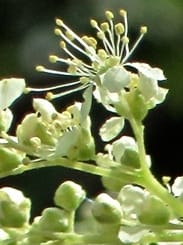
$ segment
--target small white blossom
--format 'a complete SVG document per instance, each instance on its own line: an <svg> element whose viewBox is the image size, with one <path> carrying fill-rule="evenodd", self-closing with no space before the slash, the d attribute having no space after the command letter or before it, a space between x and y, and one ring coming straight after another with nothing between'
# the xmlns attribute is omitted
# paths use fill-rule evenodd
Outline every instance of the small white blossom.
<svg viewBox="0 0 183 245"><path fill-rule="evenodd" d="M150 76L151 79L162 80L163 74L161 70L157 68L152 68L146 64L142 63L126 63L147 31L147 27L143 25L140 29L140 35L137 40L131 48L129 47L128 28L127 13L123 10L118 11L123 19L123 22L115 23L113 19L114 17L113 13L109 11L105 11L106 21L102 23L99 23L92 18L90 22L92 27L97 30L96 39L92 36L87 36L85 35L81 37L74 32L60 19L56 19L56 23L59 28L55 28L55 34L61 37L60 46L65 53L67 54L68 58L60 58L54 55L50 55L50 61L54 63L58 62L68 66L67 71L61 71L51 70L41 66L37 66L37 70L54 74L66 76L75 77L77 81L62 84L52 87L36 89L30 88L33 91L52 91L69 87L67 91L54 93L50 92L47 93L47 99L52 99L77 91L81 90L89 86L94 85L95 89L93 93L98 102L101 102L109 111L117 111L112 105L117 101L119 101L119 95L120 91L125 91L130 89L133 78L132 73L125 68L131 66L134 68L141 74L143 74L146 78ZM138 85L143 94L145 90L154 90L151 87L156 87L156 82L152 83L150 80L150 89L145 85ZM145 83L143 79L139 79L141 83ZM135 83L133 86L138 87Z"/></svg>

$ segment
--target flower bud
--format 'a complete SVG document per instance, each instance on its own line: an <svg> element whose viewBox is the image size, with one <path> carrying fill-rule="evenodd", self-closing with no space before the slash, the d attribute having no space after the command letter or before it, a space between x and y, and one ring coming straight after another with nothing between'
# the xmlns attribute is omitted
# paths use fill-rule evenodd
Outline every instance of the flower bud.
<svg viewBox="0 0 183 245"><path fill-rule="evenodd" d="M115 200L108 195L104 193L98 195L94 203L93 204L92 211L93 215L95 218L99 223L114 224L120 224L122 215L122 212L121 207L118 201L116 200Z"/></svg>
<svg viewBox="0 0 183 245"><path fill-rule="evenodd" d="M38 223L39 228L44 231L64 232L69 228L69 224L68 213L64 210L54 207L50 207L52 208L46 208L43 212L41 217Z"/></svg>
<svg viewBox="0 0 183 245"><path fill-rule="evenodd" d="M24 154L15 150L15 149L8 148L4 148L0 147L0 172L7 171L9 171L17 167L21 164L24 157Z"/></svg>
<svg viewBox="0 0 183 245"><path fill-rule="evenodd" d="M56 191L54 196L54 200L55 204L59 206L68 211L73 211L77 209L84 199L85 199L86 195L85 191L81 188L81 186L71 181L66 181L58 187Z"/></svg>
<svg viewBox="0 0 183 245"><path fill-rule="evenodd" d="M139 155L137 151L130 149L126 149L124 152L124 153L121 159L121 163L131 167L138 168L140 168L140 164Z"/></svg>
<svg viewBox="0 0 183 245"><path fill-rule="evenodd" d="M24 197L21 191L9 187L5 187L0 189L0 211L1 209L0 216L0 222L1 226L10 227L21 227L28 222L30 213L30 201L29 199Z"/></svg>
<svg viewBox="0 0 183 245"><path fill-rule="evenodd" d="M135 118L136 119L140 121L144 119L147 114L148 110L147 104L145 99L143 95L142 95L138 89L135 89L128 93L127 98L130 108L131 112Z"/></svg>
<svg viewBox="0 0 183 245"><path fill-rule="evenodd" d="M141 207L141 211L138 217L141 223L149 225L166 225L169 221L170 215L170 211L169 209L163 201L155 196L153 196L149 195L144 201Z"/></svg>

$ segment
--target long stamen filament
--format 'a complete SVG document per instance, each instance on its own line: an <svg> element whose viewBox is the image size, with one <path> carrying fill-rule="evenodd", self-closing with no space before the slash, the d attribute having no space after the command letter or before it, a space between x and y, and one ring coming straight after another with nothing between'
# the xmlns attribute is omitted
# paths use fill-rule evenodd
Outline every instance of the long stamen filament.
<svg viewBox="0 0 183 245"><path fill-rule="evenodd" d="M60 35L61 37L62 38L70 45L78 51L86 56L91 60L92 60L92 57L86 52L78 46L72 41L59 29L55 29L55 33L56 35Z"/></svg>
<svg viewBox="0 0 183 245"><path fill-rule="evenodd" d="M58 25L62 27L70 33L73 37L74 38L85 48L87 52L84 52L84 54L90 58L92 60L94 60L90 57L94 55L93 51L95 50L92 47L92 53L91 51L91 47L88 46L82 39L67 26L64 23L64 22L58 19L56 19L57 26ZM72 43L67 37L67 39L68 39L70 44L70 42ZM86 53L89 52L89 54Z"/></svg>
<svg viewBox="0 0 183 245"><path fill-rule="evenodd" d="M55 94L51 93L48 93L46 97L48 97L46 98L50 100L65 96L66 95L71 94L71 93L79 91L84 89L88 87L89 86L90 86L89 82L88 84L85 84L83 85L68 91L63 92Z"/></svg>
<svg viewBox="0 0 183 245"><path fill-rule="evenodd" d="M144 31L142 31L139 37L136 42L135 42L133 46L129 52L124 58L122 62L125 63L127 60L131 55L134 51L144 36L147 31L147 28L144 26L145 27L141 27L141 29L144 28Z"/></svg>
<svg viewBox="0 0 183 245"><path fill-rule="evenodd" d="M65 84L58 85L45 88L33 88L31 87L27 89L30 91L41 92L59 89L72 86L77 85L82 83L79 81L75 82L72 82Z"/></svg>

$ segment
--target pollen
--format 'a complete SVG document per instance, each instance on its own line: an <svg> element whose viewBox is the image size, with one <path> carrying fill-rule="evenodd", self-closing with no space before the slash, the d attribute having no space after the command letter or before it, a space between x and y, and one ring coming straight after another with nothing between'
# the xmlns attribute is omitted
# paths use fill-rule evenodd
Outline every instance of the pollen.
<svg viewBox="0 0 183 245"><path fill-rule="evenodd" d="M143 34L147 33L147 26L141 26L140 31L141 34Z"/></svg>
<svg viewBox="0 0 183 245"><path fill-rule="evenodd" d="M122 8L119 12L119 14L123 17L125 17L127 14L127 12L123 9Z"/></svg>
<svg viewBox="0 0 183 245"><path fill-rule="evenodd" d="M105 14L106 18L109 20L113 19L114 17L113 13L110 11L106 11Z"/></svg>
<svg viewBox="0 0 183 245"><path fill-rule="evenodd" d="M60 43L59 44L62 49L65 49L66 47L66 43L64 41L60 41Z"/></svg>
<svg viewBox="0 0 183 245"><path fill-rule="evenodd" d="M54 55L50 55L49 57L49 61L52 63L56 63L58 61L58 57Z"/></svg>
<svg viewBox="0 0 183 245"><path fill-rule="evenodd" d="M121 23L119 23L115 25L115 29L116 35L122 35L123 34L125 29L123 24Z"/></svg>
<svg viewBox="0 0 183 245"><path fill-rule="evenodd" d="M97 28L98 26L98 24L96 20L92 19L91 18L90 23L93 28Z"/></svg>
<svg viewBox="0 0 183 245"><path fill-rule="evenodd" d="M101 27L101 30L105 32L109 30L109 24L107 22L103 22L105 23L102 23L100 27Z"/></svg>
<svg viewBox="0 0 183 245"><path fill-rule="evenodd" d="M56 20L56 24L59 26L62 26L63 25L63 21L61 19L57 18Z"/></svg>
<svg viewBox="0 0 183 245"><path fill-rule="evenodd" d="M60 36L62 32L59 28L55 28L54 33L56 34L54 35Z"/></svg>
<svg viewBox="0 0 183 245"><path fill-rule="evenodd" d="M46 99L50 101L51 100L52 100L54 96L52 92L48 92L46 95Z"/></svg>
<svg viewBox="0 0 183 245"><path fill-rule="evenodd" d="M41 72L45 70L45 68L46 67L42 66L38 65L40 66L36 66L36 71Z"/></svg>

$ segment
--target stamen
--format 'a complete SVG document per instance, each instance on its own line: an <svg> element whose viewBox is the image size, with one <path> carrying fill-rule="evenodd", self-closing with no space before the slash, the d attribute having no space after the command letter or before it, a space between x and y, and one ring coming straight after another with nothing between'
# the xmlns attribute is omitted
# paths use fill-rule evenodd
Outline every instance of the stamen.
<svg viewBox="0 0 183 245"><path fill-rule="evenodd" d="M91 52L91 48L76 34L67 26L65 25L63 21L61 21L61 26L73 36L73 38L75 38L86 50L87 51L92 55L93 55L93 52ZM86 55L92 60L91 57L87 54L88 53L82 52ZM56 23L59 23L59 19L58 20L57 18ZM66 38L65 34L64 37ZM68 37L67 39L69 40ZM81 50L80 47L79 49Z"/></svg>
<svg viewBox="0 0 183 245"><path fill-rule="evenodd" d="M78 46L73 42L66 36L65 35L60 29L55 29L55 34L61 36L68 44L69 42L69 46L70 45L81 53L85 55L86 55L91 61L93 57L86 52ZM89 51L89 48L87 45L88 49Z"/></svg>
<svg viewBox="0 0 183 245"><path fill-rule="evenodd" d="M30 87L26 88L29 90L30 93L30 91L41 92L43 91L44 92L48 91L53 90L59 89L71 86L77 85L81 83L81 81L76 81L78 82L72 82L64 84L54 86L43 88L34 88Z"/></svg>
<svg viewBox="0 0 183 245"><path fill-rule="evenodd" d="M89 74L82 73L78 73L72 74L71 73L58 71L44 68L43 66L38 66L37 65L36 70L40 72L44 72L58 75L74 76L89 76Z"/></svg>
<svg viewBox="0 0 183 245"><path fill-rule="evenodd" d="M133 46L128 54L124 57L123 62L123 63L127 61L127 60L132 54L142 39L144 35L144 33L145 35L147 31L147 27L145 26L144 26L140 28L140 36L139 37Z"/></svg>
<svg viewBox="0 0 183 245"><path fill-rule="evenodd" d="M91 18L90 23L92 27L97 29L98 25L97 21L93 19L92 20Z"/></svg>
<svg viewBox="0 0 183 245"><path fill-rule="evenodd" d="M55 99L69 94L82 90L88 87L88 86L92 86L90 84L86 84L81 86L80 86L74 89L67 91L55 94L54 94L50 92L47 93L46 98L49 100Z"/></svg>
<svg viewBox="0 0 183 245"><path fill-rule="evenodd" d="M113 13L110 11L106 11L105 14L106 18L109 20L113 19L114 17Z"/></svg>

